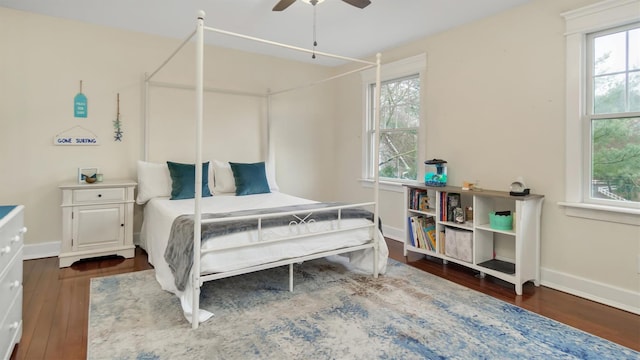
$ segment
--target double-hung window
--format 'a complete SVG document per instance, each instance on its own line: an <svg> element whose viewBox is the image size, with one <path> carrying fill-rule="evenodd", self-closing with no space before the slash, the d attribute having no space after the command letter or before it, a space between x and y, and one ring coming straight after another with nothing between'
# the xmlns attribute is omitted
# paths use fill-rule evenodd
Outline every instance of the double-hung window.
<svg viewBox="0 0 640 360"><path fill-rule="evenodd" d="M378 166L380 180L395 181L414 181L418 179L421 169L418 162L423 146L421 139L421 123L422 115L421 102L422 98L421 81L425 66L425 56L421 55L393 63L384 65L381 70L380 109L380 123L377 135L375 129L375 114L376 98L375 79L372 72L363 72L363 81L366 97L366 112L364 136L363 177L367 179L373 179L375 167ZM379 161L375 163L376 156L375 147L376 136L379 136Z"/></svg>
<svg viewBox="0 0 640 360"><path fill-rule="evenodd" d="M640 1L609 0L563 14L567 24L567 48L566 179L566 201L560 204L565 206L569 215L640 225L640 11Z"/></svg>

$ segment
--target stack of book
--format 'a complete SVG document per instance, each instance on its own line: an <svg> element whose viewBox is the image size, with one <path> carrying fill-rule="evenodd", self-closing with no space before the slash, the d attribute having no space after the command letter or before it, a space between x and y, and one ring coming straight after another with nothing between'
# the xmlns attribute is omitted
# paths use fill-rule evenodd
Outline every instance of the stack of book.
<svg viewBox="0 0 640 360"><path fill-rule="evenodd" d="M408 218L409 234L412 246L419 248L430 250L435 252L437 248L436 244L435 219L431 216L411 216Z"/></svg>
<svg viewBox="0 0 640 360"><path fill-rule="evenodd" d="M409 195L409 208L414 210L425 211L430 209L429 201L429 197L427 191L423 189L419 189L411 188Z"/></svg>

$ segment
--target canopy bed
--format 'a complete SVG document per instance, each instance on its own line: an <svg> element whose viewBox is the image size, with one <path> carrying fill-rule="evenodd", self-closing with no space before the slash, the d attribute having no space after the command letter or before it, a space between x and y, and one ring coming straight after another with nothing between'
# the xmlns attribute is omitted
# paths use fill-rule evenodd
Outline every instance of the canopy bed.
<svg viewBox="0 0 640 360"><path fill-rule="evenodd" d="M144 160L138 162L138 204L144 204L144 218L139 243L147 252L156 272L156 278L163 288L179 296L185 316L194 329L213 314L199 308L200 289L204 282L285 265L289 265L289 290L293 292L293 264L338 254L347 255L357 267L365 267L376 277L385 270L388 251L379 227L378 200L378 168L375 169L374 199L370 202L354 204L336 203L322 203L280 193L275 182L269 134L270 112L268 104L273 96L322 83L373 67L377 68L376 89L380 90L380 53L374 62L323 53L204 26L204 12L199 12L196 29L154 72L144 76L145 119ZM204 84L204 31L217 33L290 49L362 64L366 66L333 77L298 87L259 94L219 89L205 89ZM155 86L184 89L184 85L152 81L154 77L194 36L196 49L195 122L195 157L192 164L149 162L149 88ZM224 92L241 96L263 97L267 104L267 162L237 163L203 159L203 120L205 91ZM379 143L376 136L376 162ZM380 114L375 114L377 127ZM379 98L375 108L379 110Z"/></svg>

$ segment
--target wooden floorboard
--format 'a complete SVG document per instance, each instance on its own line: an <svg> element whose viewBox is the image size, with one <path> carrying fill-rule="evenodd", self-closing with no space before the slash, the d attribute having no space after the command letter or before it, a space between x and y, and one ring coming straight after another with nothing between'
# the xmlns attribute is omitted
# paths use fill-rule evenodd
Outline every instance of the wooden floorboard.
<svg viewBox="0 0 640 360"><path fill-rule="evenodd" d="M78 262L67 268L59 269L57 257L24 261L23 338L11 356L11 360L26 359L85 359L87 352L89 289L91 278L150 269L144 250L136 249L136 256L131 259L109 257ZM418 254L411 254L405 258L402 251L402 244L393 240L388 240L391 258L475 290L633 349L640 352L640 316L545 287L536 287L530 283L525 284L522 296L516 296L513 285L490 277L479 278L475 271L451 263L444 265L438 260L430 260Z"/></svg>

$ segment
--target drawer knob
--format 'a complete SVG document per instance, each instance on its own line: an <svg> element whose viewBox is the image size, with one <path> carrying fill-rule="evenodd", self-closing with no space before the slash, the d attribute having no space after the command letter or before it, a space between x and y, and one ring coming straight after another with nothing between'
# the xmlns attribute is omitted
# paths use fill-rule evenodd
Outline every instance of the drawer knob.
<svg viewBox="0 0 640 360"><path fill-rule="evenodd" d="M15 235L15 236L11 238L10 242L13 243L15 243L19 241L20 240L20 236L19 235Z"/></svg>
<svg viewBox="0 0 640 360"><path fill-rule="evenodd" d="M98 194L98 197L102 197L102 194Z"/></svg>
<svg viewBox="0 0 640 360"><path fill-rule="evenodd" d="M11 281L9 288L11 289L18 288L20 285L20 281L16 280L12 282Z"/></svg>
<svg viewBox="0 0 640 360"><path fill-rule="evenodd" d="M2 255L7 254L11 252L11 247L7 245L8 246L6 246L2 248L0 248L0 255Z"/></svg>
<svg viewBox="0 0 640 360"><path fill-rule="evenodd" d="M27 227L22 227L19 231L20 234L25 234L27 231L28 230Z"/></svg>
<svg viewBox="0 0 640 360"><path fill-rule="evenodd" d="M18 329L19 325L19 322L15 321L17 322L14 322L9 325L9 329L12 331Z"/></svg>

